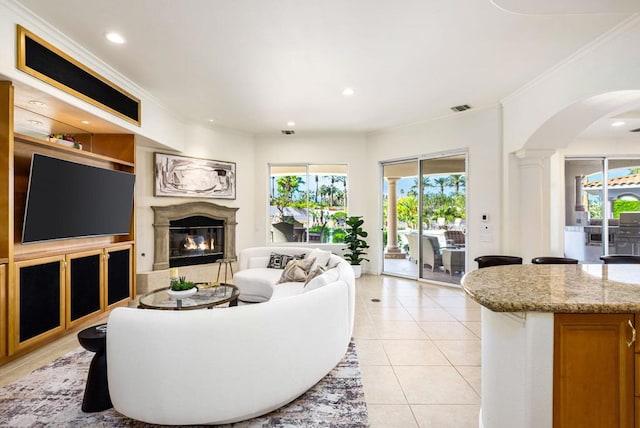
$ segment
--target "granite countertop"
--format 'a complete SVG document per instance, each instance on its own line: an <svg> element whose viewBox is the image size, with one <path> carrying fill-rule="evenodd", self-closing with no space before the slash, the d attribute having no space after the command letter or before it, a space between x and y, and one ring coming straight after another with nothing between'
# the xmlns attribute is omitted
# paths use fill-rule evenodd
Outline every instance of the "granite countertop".
<svg viewBox="0 0 640 428"><path fill-rule="evenodd" d="M543 312L586 313L640 313L640 265L610 265L594 264L562 265L541 265L525 264L500 266L480 269L467 273L462 280L462 286L465 291L474 301L495 312Z"/></svg>

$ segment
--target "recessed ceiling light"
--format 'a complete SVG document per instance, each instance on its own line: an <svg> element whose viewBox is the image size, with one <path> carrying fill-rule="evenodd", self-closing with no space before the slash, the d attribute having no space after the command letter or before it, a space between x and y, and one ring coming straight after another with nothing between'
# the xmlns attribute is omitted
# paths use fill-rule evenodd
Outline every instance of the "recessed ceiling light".
<svg viewBox="0 0 640 428"><path fill-rule="evenodd" d="M44 124L40 121L36 120L27 120L28 123L39 126Z"/></svg>
<svg viewBox="0 0 640 428"><path fill-rule="evenodd" d="M28 103L35 106L44 108L44 107L48 106L45 103L37 100L29 100Z"/></svg>
<svg viewBox="0 0 640 428"><path fill-rule="evenodd" d="M354 95L355 91L351 88L345 88L342 92L343 95L348 97Z"/></svg>
<svg viewBox="0 0 640 428"><path fill-rule="evenodd" d="M616 121L611 124L612 127L618 127L626 124L625 123L624 121Z"/></svg>
<svg viewBox="0 0 640 428"><path fill-rule="evenodd" d="M287 126L288 126L292 127L296 125L297 124L293 121L289 121L288 123L287 121Z"/></svg>
<svg viewBox="0 0 640 428"><path fill-rule="evenodd" d="M214 119L210 119L209 118L208 122L212 123L216 121Z"/></svg>
<svg viewBox="0 0 640 428"><path fill-rule="evenodd" d="M105 37L111 42L117 44L122 44L126 43L126 40L123 36L118 33L114 32L109 32L105 34Z"/></svg>

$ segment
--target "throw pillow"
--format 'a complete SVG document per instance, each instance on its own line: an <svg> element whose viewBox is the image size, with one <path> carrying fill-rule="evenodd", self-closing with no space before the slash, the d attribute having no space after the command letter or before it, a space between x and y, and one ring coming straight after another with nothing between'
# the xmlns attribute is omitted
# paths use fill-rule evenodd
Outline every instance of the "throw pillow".
<svg viewBox="0 0 640 428"><path fill-rule="evenodd" d="M325 268L321 266L317 266L310 271L305 282L305 286L313 279L325 272Z"/></svg>
<svg viewBox="0 0 640 428"><path fill-rule="evenodd" d="M267 263L267 268L284 269L289 261L299 259L303 259L306 254L296 255L291 255L275 253L271 253L268 264Z"/></svg>
<svg viewBox="0 0 640 428"><path fill-rule="evenodd" d="M288 262L279 280L276 284L287 282L302 282L306 281L307 274L311 266L314 262L314 259L303 259L299 260L292 260Z"/></svg>
<svg viewBox="0 0 640 428"><path fill-rule="evenodd" d="M327 264L331 256L331 251L321 250L317 248L313 249L309 255L309 258L314 258L316 259L316 263L313 267L320 266L325 267Z"/></svg>
<svg viewBox="0 0 640 428"><path fill-rule="evenodd" d="M307 282L303 290L304 293L312 291L335 281L339 278L339 271L335 268L331 268L333 269L328 269Z"/></svg>

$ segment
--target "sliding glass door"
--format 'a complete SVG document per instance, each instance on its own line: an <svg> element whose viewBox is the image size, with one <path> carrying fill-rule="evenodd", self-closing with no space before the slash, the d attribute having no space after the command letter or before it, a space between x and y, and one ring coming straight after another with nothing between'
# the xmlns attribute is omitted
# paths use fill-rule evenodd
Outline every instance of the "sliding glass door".
<svg viewBox="0 0 640 428"><path fill-rule="evenodd" d="M640 255L640 158L616 158L598 157L596 158L566 158L565 163L565 222L564 241L565 255L586 263L599 263L601 255L614 254L625 254Z"/></svg>
<svg viewBox="0 0 640 428"><path fill-rule="evenodd" d="M452 153L443 155L383 164L383 204L384 224L383 237L385 245L383 272L389 274L420 278L443 283L458 284L466 269L466 153Z"/></svg>

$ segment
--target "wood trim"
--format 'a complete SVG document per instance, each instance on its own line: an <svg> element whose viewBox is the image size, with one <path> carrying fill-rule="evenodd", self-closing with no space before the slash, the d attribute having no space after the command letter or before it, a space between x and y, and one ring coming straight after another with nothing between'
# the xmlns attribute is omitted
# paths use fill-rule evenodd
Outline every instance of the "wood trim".
<svg viewBox="0 0 640 428"><path fill-rule="evenodd" d="M73 155L73 159L77 159L78 157L99 160L104 162L134 168L134 162L127 160L131 158L131 154L119 153L114 150L111 151L115 154L121 154L123 158L109 156L91 151L84 150L63 146L59 144L47 141L21 134L15 134L15 139L17 142L21 142L32 145L38 145L53 152L68 153ZM133 140L133 136L129 134L123 134L123 137L127 137ZM102 141L106 139L98 137L98 140ZM92 143L91 145L93 150L94 143ZM135 151L134 147L129 149ZM94 140L97 136L93 136ZM112 141L112 139L106 141Z"/></svg>
<svg viewBox="0 0 640 428"><path fill-rule="evenodd" d="M59 89L106 111L126 121L141 127L141 101L136 97L83 64L73 58L20 25L17 25L17 68L22 71ZM26 37L34 41L105 84L131 100L137 104L137 120L130 117L64 84L59 82L40 72L28 66L26 62Z"/></svg>

